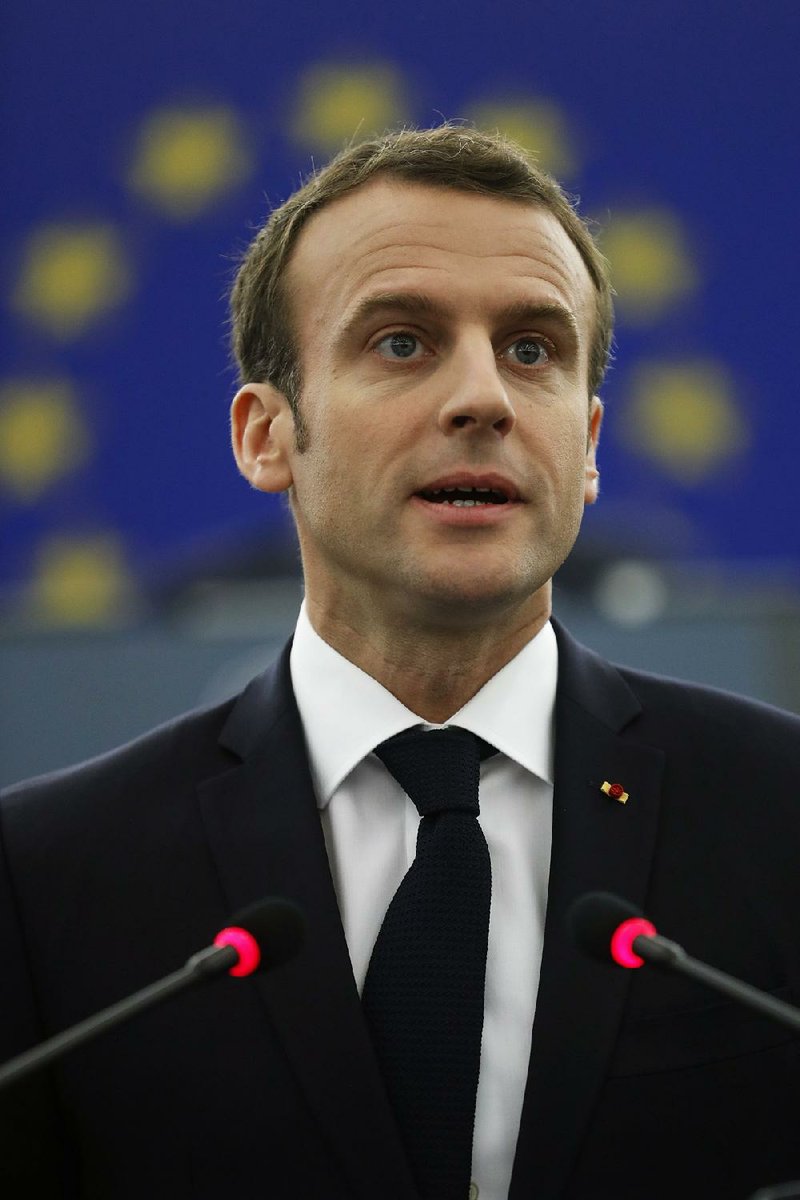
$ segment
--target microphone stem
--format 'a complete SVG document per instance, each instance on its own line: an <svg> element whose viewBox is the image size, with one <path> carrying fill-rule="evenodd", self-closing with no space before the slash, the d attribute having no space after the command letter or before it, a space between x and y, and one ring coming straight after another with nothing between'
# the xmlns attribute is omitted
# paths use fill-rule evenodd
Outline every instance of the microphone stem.
<svg viewBox="0 0 800 1200"><path fill-rule="evenodd" d="M777 1020L795 1032L800 1034L800 1013L792 1006L687 955L681 946L658 935L653 936L640 935L632 941L632 948L639 956L654 965L677 971L733 998Z"/></svg>
<svg viewBox="0 0 800 1200"><path fill-rule="evenodd" d="M182 968L133 994L16 1057L0 1068L0 1089L32 1071L43 1067L59 1056L80 1045L105 1030L179 991L208 976L221 973L237 963L239 956L234 946L226 945L220 947L212 946L192 956Z"/></svg>

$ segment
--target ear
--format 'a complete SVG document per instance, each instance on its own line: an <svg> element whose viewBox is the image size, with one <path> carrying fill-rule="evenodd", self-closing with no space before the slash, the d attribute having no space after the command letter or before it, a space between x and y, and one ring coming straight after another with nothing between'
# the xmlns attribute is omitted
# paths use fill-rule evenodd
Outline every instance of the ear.
<svg viewBox="0 0 800 1200"><path fill-rule="evenodd" d="M596 455L603 415L603 404L598 396L593 396L590 407L586 457L585 464L585 504L592 504L597 500L599 492L599 472L596 461Z"/></svg>
<svg viewBox="0 0 800 1200"><path fill-rule="evenodd" d="M293 482L288 451L292 444L294 421L285 396L270 384L247 383L238 391L231 404L231 437L234 456L241 474L258 490L273 493L287 490Z"/></svg>

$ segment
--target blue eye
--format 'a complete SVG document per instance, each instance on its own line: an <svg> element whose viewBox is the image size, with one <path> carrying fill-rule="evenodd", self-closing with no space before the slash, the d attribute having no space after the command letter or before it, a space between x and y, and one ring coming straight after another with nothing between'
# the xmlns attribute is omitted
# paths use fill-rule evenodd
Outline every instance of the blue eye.
<svg viewBox="0 0 800 1200"><path fill-rule="evenodd" d="M409 358L413 353L418 341L417 337L407 332L401 331L387 335L376 344L376 349L389 341L392 350L401 358Z"/></svg>
<svg viewBox="0 0 800 1200"><path fill-rule="evenodd" d="M506 354L515 350L518 365L531 366L542 365L550 361L550 353L543 338L528 336L517 339L502 353ZM390 357L395 361L410 360L421 344L417 335L404 330L399 330L386 335L375 344L374 349L383 352L382 348L388 344Z"/></svg>
<svg viewBox="0 0 800 1200"><path fill-rule="evenodd" d="M516 340L509 349L515 347L521 347L518 351L518 359L524 365L537 365L543 361L549 361L549 354L545 346L539 339L529 337L525 337Z"/></svg>

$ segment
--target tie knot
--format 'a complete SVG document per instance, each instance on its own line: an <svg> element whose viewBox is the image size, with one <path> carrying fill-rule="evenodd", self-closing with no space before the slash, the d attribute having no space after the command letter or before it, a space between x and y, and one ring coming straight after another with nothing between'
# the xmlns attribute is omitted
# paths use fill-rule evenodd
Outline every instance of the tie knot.
<svg viewBox="0 0 800 1200"><path fill-rule="evenodd" d="M478 793L480 774L480 760L494 753L494 748L476 735L458 726L439 730L408 730L380 744L374 751L414 803L422 817L448 811L458 811L477 816L479 811Z"/></svg>

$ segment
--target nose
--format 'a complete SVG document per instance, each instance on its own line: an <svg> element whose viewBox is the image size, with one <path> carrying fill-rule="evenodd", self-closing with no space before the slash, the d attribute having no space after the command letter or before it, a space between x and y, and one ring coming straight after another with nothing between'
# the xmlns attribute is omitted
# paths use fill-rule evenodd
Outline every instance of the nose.
<svg viewBox="0 0 800 1200"><path fill-rule="evenodd" d="M447 397L440 408L438 421L440 429L449 436L463 430L478 432L493 431L495 435L503 438L510 433L516 422L516 414L498 369L494 351L490 343L484 341L479 346L474 343L468 348L463 346L454 350L452 371L446 381Z"/></svg>

